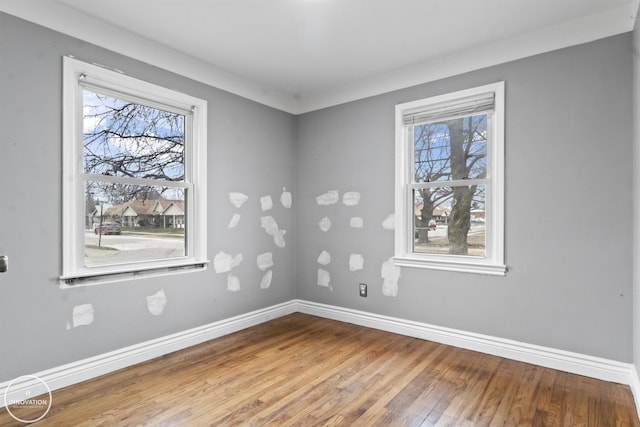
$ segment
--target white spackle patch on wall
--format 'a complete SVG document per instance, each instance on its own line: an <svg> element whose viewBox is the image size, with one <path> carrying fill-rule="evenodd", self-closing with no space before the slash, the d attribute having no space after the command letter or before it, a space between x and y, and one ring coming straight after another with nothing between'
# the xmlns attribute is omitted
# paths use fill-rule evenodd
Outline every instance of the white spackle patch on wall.
<svg viewBox="0 0 640 427"><path fill-rule="evenodd" d="M239 208L248 200L248 196L245 194L238 192L230 192L228 194L230 202L237 208Z"/></svg>
<svg viewBox="0 0 640 427"><path fill-rule="evenodd" d="M325 206L331 205L337 203L339 200L339 194L338 190L331 190L316 197L316 201L318 205Z"/></svg>
<svg viewBox="0 0 640 427"><path fill-rule="evenodd" d="M291 208L292 204L292 196L291 192L286 191L286 188L283 187L283 191L280 197L280 201L283 207L288 209Z"/></svg>
<svg viewBox="0 0 640 427"><path fill-rule="evenodd" d="M359 204L361 196L359 192L347 192L343 194L343 196L342 201L345 206L356 206Z"/></svg>
<svg viewBox="0 0 640 427"><path fill-rule="evenodd" d="M318 225L321 231L326 232L330 229L332 224L330 219L329 218L325 216L319 221Z"/></svg>
<svg viewBox="0 0 640 427"><path fill-rule="evenodd" d="M353 228L363 228L363 218L361 217L352 217L350 220L350 226Z"/></svg>
<svg viewBox="0 0 640 427"><path fill-rule="evenodd" d="M265 252L267 253L259 254L257 257L257 265L260 270L264 271L273 266L274 264L273 259L272 252Z"/></svg>
<svg viewBox="0 0 640 427"><path fill-rule="evenodd" d="M329 287L330 283L330 274L328 271L319 268L317 272L317 285L320 286L325 287Z"/></svg>
<svg viewBox="0 0 640 427"><path fill-rule="evenodd" d="M381 271L381 276L383 279L383 286L382 291L385 296L389 296L396 297L398 292L398 282L400 278L401 274L401 269L394 264L393 258L389 258L382 264Z"/></svg>
<svg viewBox="0 0 640 427"><path fill-rule="evenodd" d="M149 311L152 315L157 316L161 315L165 307L167 301L166 296L162 288L160 291L153 295L146 297L147 301L147 306Z"/></svg>
<svg viewBox="0 0 640 427"><path fill-rule="evenodd" d="M238 213L234 213L228 224L228 228L230 229L235 228L238 224L240 220L241 217L240 216Z"/></svg>
<svg viewBox="0 0 640 427"><path fill-rule="evenodd" d="M233 268L237 266L242 262L243 258L242 254L238 254L234 257L222 251L215 255L214 260L214 270L218 273L228 272Z"/></svg>
<svg viewBox="0 0 640 427"><path fill-rule="evenodd" d="M277 247L284 248L285 246L284 234L286 233L286 230L280 230L275 219L271 216L267 216L265 217L261 217L261 224L262 228L264 228L268 235L271 235Z"/></svg>
<svg viewBox="0 0 640 427"><path fill-rule="evenodd" d="M87 325L91 325L94 320L94 309L92 304L82 304L73 307L73 328L80 326Z"/></svg>
<svg viewBox="0 0 640 427"><path fill-rule="evenodd" d="M262 211L266 211L272 209L273 207L273 203L272 199L270 195L268 195L260 198L260 202Z"/></svg>
<svg viewBox="0 0 640 427"><path fill-rule="evenodd" d="M350 254L349 263L349 267L350 271L353 271L362 270L364 265L364 259L363 255L359 254Z"/></svg>
<svg viewBox="0 0 640 427"><path fill-rule="evenodd" d="M327 265L331 262L331 258L330 253L326 252L328 251L323 250L318 257L317 260L318 263L323 265Z"/></svg>
<svg viewBox="0 0 640 427"><path fill-rule="evenodd" d="M233 257L233 258L231 262L231 268L234 268L238 266L243 260L243 255L240 253Z"/></svg>
<svg viewBox="0 0 640 427"><path fill-rule="evenodd" d="M227 280L227 290L233 292L237 292L241 290L240 283L240 281L238 277L231 274L229 274Z"/></svg>
<svg viewBox="0 0 640 427"><path fill-rule="evenodd" d="M385 219L382 224L382 228L389 230L395 230L395 214L389 214Z"/></svg>
<svg viewBox="0 0 640 427"><path fill-rule="evenodd" d="M268 289L270 286L272 279L272 274L273 276L272 270L268 270L263 276L260 284L260 288L263 289Z"/></svg>

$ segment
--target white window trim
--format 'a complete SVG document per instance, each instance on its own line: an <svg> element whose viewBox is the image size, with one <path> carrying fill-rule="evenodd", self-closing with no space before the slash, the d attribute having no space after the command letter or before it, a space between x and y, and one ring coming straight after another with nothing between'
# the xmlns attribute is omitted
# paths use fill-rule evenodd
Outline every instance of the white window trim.
<svg viewBox="0 0 640 427"><path fill-rule="evenodd" d="M396 218L394 263L399 266L504 276L507 270L504 260L504 116L504 81L482 86L396 105L395 112L396 129L395 162L395 208ZM488 149L490 166L489 170L490 186L488 190L487 211L490 212L490 220L487 224L487 235L486 257L422 254L413 252L412 247L414 209L409 209L413 204L408 185L412 182L413 166L412 150L408 143L408 137L402 116L411 111L450 102L457 99L493 92L495 97L494 119L487 130L494 135Z"/></svg>
<svg viewBox="0 0 640 427"><path fill-rule="evenodd" d="M63 168L62 191L62 274L60 278L62 287L89 278L92 284L165 274L174 274L183 267L188 271L193 271L192 267L203 268L207 265L206 217L207 207L206 196L207 173L206 169L207 153L207 102L201 99L69 57L63 57ZM186 221L189 225L185 234L187 256L176 258L86 267L83 262L84 252L84 227L79 226L84 223L84 184L82 131L83 127L82 115L83 101L80 80L94 86L129 94L137 98L191 112L189 116L192 123L185 144L185 186L190 192ZM122 178L123 183L128 178Z"/></svg>

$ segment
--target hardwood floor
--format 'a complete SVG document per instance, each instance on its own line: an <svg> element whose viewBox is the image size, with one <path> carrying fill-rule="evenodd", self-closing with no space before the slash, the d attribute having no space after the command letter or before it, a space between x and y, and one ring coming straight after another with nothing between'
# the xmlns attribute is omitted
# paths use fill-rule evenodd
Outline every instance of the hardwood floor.
<svg viewBox="0 0 640 427"><path fill-rule="evenodd" d="M504 426L640 426L629 387L426 341L302 314L296 313L206 343L54 392L51 410L36 426L197 426L220 425L265 426ZM4 409L0 411L0 426L24 425L13 420Z"/></svg>

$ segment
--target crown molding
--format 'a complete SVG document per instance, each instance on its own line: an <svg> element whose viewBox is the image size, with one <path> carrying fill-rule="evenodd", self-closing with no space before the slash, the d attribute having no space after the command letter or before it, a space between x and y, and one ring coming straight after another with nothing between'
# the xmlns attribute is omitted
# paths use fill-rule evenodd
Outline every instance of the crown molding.
<svg viewBox="0 0 640 427"><path fill-rule="evenodd" d="M64 34L113 51L163 69L277 109L294 114L297 108L297 103L293 95L272 89L240 77L174 49L145 38L124 28L114 26L96 18L55 2L46 1L0 0L0 11Z"/></svg>
<svg viewBox="0 0 640 427"><path fill-rule="evenodd" d="M638 6L630 7L621 7L542 29L477 47L419 64L415 66L329 90L304 94L298 107L298 114L394 91L481 69L540 54L632 31ZM637 4L640 0L634 0Z"/></svg>
<svg viewBox="0 0 640 427"><path fill-rule="evenodd" d="M0 11L4 12L68 35L122 54L254 101L293 114L301 114L405 88L539 54L631 31L634 25L640 0L633 0L627 5L518 36L504 39L469 50L434 59L419 65L372 78L361 80L339 87L295 94L267 87L232 74L220 68L140 36L123 28L115 27L100 20L58 3L49 1L1 0Z"/></svg>

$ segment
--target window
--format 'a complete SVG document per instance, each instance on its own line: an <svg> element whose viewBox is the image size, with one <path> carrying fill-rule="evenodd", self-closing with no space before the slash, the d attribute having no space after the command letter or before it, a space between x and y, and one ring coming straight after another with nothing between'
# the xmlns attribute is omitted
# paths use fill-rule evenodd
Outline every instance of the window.
<svg viewBox="0 0 640 427"><path fill-rule="evenodd" d="M206 101L126 76L120 73L64 57L63 73L63 283L73 284L165 273L203 267L206 261Z"/></svg>
<svg viewBox="0 0 640 427"><path fill-rule="evenodd" d="M396 106L396 208L397 224L395 238L396 265L499 275L505 275L504 251L504 82L402 104Z"/></svg>

